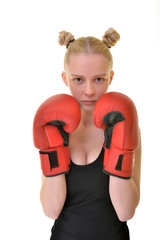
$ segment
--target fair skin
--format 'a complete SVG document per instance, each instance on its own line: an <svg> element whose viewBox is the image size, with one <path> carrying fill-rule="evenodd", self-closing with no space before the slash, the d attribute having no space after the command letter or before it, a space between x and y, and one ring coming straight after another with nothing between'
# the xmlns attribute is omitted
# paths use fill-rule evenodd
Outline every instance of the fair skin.
<svg viewBox="0 0 160 240"><path fill-rule="evenodd" d="M108 59L102 55L98 54L78 54L70 56L69 63L66 65L65 70L62 74L62 78L67 87L69 87L72 96L80 103L81 109L81 121L78 127L69 137L69 142L70 156L73 162L78 165L84 165L95 161L101 151L104 140L104 134L103 130L96 128L93 121L93 113L95 104L100 97L101 96L108 91L108 88L112 81L114 74L110 66ZM116 177L110 176L109 190L112 203L118 216L121 221L127 221L133 217L140 198L140 176L141 154L141 146L140 144L135 153L134 168L134 172L133 176L130 180L126 180ZM58 176L50 178L43 177L41 192L41 200L44 211L47 216L56 219L59 215L64 205L67 191L66 187L65 176L63 174Z"/></svg>

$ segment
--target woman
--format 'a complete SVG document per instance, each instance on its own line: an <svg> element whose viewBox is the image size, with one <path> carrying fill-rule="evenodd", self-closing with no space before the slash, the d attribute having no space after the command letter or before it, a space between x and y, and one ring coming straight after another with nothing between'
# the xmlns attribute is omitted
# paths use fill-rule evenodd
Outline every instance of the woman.
<svg viewBox="0 0 160 240"><path fill-rule="evenodd" d="M69 87L72 96L79 102L81 109L81 120L77 129L69 135L69 146L71 165L69 174L62 174L48 178L43 176L41 192L41 201L45 214L56 221L52 229L51 240L83 240L87 239L106 240L125 240L129 239L129 232L126 221L133 217L140 198L140 173L141 151L140 143L135 153L133 176L131 179L124 179L109 175L104 174L102 170L103 165L104 151L103 147L104 141L104 131L96 127L93 120L93 113L95 105L100 97L108 91L108 88L113 79L114 73L112 69L113 63L110 47L114 46L120 38L118 33L110 27L103 37L102 41L93 37L80 38L75 40L73 35L64 31L60 33L59 38L60 45L65 45L67 48L64 61L64 71L62 74L62 78L67 87Z"/></svg>

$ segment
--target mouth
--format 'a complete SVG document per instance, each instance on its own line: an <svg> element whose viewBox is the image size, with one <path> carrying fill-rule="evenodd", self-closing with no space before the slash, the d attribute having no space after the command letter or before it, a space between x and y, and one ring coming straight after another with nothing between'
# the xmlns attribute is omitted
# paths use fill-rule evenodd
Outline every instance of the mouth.
<svg viewBox="0 0 160 240"><path fill-rule="evenodd" d="M94 105L96 102L96 100L83 100L82 103L86 105Z"/></svg>

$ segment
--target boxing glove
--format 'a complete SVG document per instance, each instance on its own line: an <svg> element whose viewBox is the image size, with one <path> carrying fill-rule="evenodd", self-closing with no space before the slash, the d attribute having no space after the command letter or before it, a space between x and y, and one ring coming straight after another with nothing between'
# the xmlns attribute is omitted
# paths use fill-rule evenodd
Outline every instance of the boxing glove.
<svg viewBox="0 0 160 240"><path fill-rule="evenodd" d="M104 130L105 141L104 146L105 150L104 157L104 164L103 169L106 174L113 175L121 178L128 179L132 178L133 169L133 165L134 153L138 145L138 118L136 108L133 102L130 98L123 94L116 92L109 92L100 97L95 106L94 113L94 122L96 127L100 128Z"/></svg>
<svg viewBox="0 0 160 240"><path fill-rule="evenodd" d="M53 176L69 172L70 163L69 150L69 133L73 132L78 126L81 118L81 111L80 106L76 99L69 95L65 94L58 94L51 97L41 104L36 113L34 118L33 125L33 138L34 144L36 148L40 149L41 168L44 175L47 176Z"/></svg>

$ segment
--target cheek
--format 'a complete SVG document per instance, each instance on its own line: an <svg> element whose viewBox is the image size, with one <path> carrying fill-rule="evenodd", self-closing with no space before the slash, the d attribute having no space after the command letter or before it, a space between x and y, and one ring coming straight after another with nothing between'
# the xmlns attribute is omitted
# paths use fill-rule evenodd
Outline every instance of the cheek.
<svg viewBox="0 0 160 240"><path fill-rule="evenodd" d="M100 87L98 92L100 96L104 94L108 91L108 86L109 88L108 84L104 84L106 85Z"/></svg>
<svg viewBox="0 0 160 240"><path fill-rule="evenodd" d="M78 101L78 99L81 95L81 88L78 87L73 85L69 85L70 91L73 97L75 97Z"/></svg>

